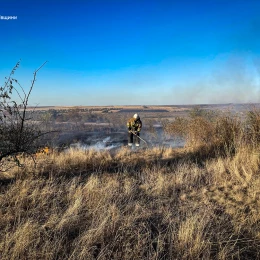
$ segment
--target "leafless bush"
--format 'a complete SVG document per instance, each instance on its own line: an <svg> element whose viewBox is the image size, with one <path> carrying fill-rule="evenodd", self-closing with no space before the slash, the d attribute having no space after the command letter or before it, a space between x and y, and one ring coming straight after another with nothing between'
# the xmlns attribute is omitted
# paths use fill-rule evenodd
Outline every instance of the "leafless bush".
<svg viewBox="0 0 260 260"><path fill-rule="evenodd" d="M22 153L31 154L37 150L40 144L41 137L47 133L42 132L38 123L33 120L33 110L29 111L28 108L28 101L36 80L37 73L45 63L33 73L33 79L30 87L28 93L26 93L23 87L19 84L18 80L13 77L15 71L19 66L20 62L18 62L11 72L8 78L6 78L5 84L0 89L0 163L4 158L11 157L17 161L17 155Z"/></svg>
<svg viewBox="0 0 260 260"><path fill-rule="evenodd" d="M228 154L234 152L235 150L241 143L245 137L244 127L245 127L244 123L238 118L234 116L228 115L213 115L208 113L204 114L199 113L199 115L193 113L189 118L185 118L177 117L173 122L169 122L165 124L164 128L167 133L185 138L186 143L186 147L193 149L197 149L199 147L214 149L216 153L217 152Z"/></svg>
<svg viewBox="0 0 260 260"><path fill-rule="evenodd" d="M247 112L246 122L246 126L245 130L247 135L247 140L246 140L250 145L254 146L254 147L259 145L260 143L260 110L258 109L252 109L252 110Z"/></svg>

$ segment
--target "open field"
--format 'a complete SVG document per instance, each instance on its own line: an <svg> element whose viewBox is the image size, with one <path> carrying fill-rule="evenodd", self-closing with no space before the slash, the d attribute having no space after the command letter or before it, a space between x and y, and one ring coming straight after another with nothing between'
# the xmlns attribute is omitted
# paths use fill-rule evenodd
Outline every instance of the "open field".
<svg viewBox="0 0 260 260"><path fill-rule="evenodd" d="M260 104L259 103L255 103L235 104L232 103L228 104L213 104L191 105L157 105L159 106L151 105L142 105L120 106L42 106L32 107L28 108L40 111L56 110L61 111L75 109L83 111L90 111L98 113L105 111L113 113L127 113L127 112L144 114L148 112L161 113L159 112L167 113L171 113L188 112L194 108L194 107L198 107L202 109L211 110L218 110L224 112L238 112L238 113L246 111L254 107L259 108Z"/></svg>
<svg viewBox="0 0 260 260"><path fill-rule="evenodd" d="M184 117L177 117L172 121L166 121L162 128L165 134L174 136L179 135L185 137L185 146L181 148L174 148L170 146L143 147L138 150L131 150L124 146L109 150L72 148L60 152L54 151L48 155L40 154L36 160L36 164L29 158L21 159L22 167L7 168L9 161L5 161L7 169L0 172L0 259L145 259L260 259L260 253L260 174L260 110L245 112L244 117L224 113L218 114L205 113L200 110L193 110ZM103 136L118 135L112 132L103 132L105 126L101 126ZM120 128L120 123L112 127Z"/></svg>
<svg viewBox="0 0 260 260"><path fill-rule="evenodd" d="M52 106L40 107L36 107L34 112L36 121L43 122L43 128L60 132L47 144L53 146L66 147L71 144L80 142L84 145L92 145L96 142L101 142L106 138L111 137L111 142L116 142L125 145L127 141L127 135L126 122L135 112L139 114L143 123L142 137L151 144L155 146L168 144L168 146L180 146L172 136L165 135L164 126L178 118L186 118L195 113L196 115L200 111L213 114L214 113L225 115L237 116L241 118L245 118L248 110L259 108L259 104L226 104L218 105L200 105L196 106L192 105L168 106L88 106L66 107ZM184 143L181 139L180 143ZM116 139L113 138L117 135Z"/></svg>

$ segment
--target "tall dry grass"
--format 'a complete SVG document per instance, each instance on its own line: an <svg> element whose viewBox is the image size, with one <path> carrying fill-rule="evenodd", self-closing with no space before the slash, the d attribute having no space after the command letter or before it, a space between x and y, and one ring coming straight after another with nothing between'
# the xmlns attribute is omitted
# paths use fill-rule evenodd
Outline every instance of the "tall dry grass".
<svg viewBox="0 0 260 260"><path fill-rule="evenodd" d="M135 153L124 147L115 152L88 150L90 151L70 150L37 158L36 168L33 162L27 162L24 167L14 168L0 175L1 186L0 191L0 259L214 259L260 259L260 216L259 212L260 180L259 170L260 162L260 148L248 142L247 133L238 119L219 118L210 125L210 123L197 118L201 131L197 131L195 124L192 136L196 142L191 142L185 149L175 149L160 147L140 150ZM215 152L209 153L211 144Z"/></svg>
<svg viewBox="0 0 260 260"><path fill-rule="evenodd" d="M258 147L260 143L260 110L254 109L247 112L246 116L242 119L240 115L222 114L218 114L209 112L199 113L195 110L196 113L191 113L191 116L186 118L176 118L173 122L169 123L165 126L165 131L170 134L183 137L186 141L186 147L190 150L196 150L199 148L208 152L214 152L214 156L230 156L236 153L240 148L247 147L254 149Z"/></svg>

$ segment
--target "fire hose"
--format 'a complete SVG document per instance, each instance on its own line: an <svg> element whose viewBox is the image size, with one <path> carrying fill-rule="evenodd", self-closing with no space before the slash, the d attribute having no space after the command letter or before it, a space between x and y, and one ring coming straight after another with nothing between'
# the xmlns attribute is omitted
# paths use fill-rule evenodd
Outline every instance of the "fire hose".
<svg viewBox="0 0 260 260"><path fill-rule="evenodd" d="M131 131L130 132L136 136L141 140L146 143L147 147L148 146L147 142L135 133L136 132Z"/></svg>

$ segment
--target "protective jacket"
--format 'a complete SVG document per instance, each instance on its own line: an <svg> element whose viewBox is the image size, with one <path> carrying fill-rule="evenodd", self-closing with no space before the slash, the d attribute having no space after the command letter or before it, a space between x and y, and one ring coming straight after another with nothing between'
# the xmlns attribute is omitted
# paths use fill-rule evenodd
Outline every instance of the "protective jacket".
<svg viewBox="0 0 260 260"><path fill-rule="evenodd" d="M129 131L138 132L140 132L142 127L142 123L140 119L141 118L135 119L136 118L132 118L128 120L127 125Z"/></svg>

